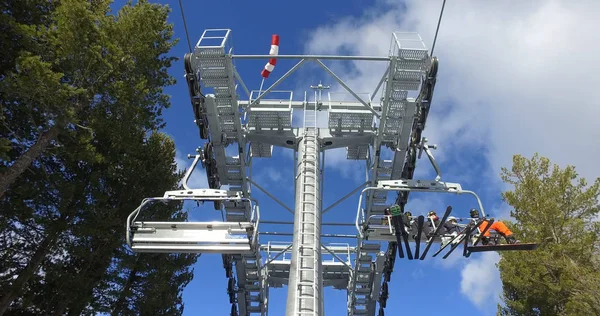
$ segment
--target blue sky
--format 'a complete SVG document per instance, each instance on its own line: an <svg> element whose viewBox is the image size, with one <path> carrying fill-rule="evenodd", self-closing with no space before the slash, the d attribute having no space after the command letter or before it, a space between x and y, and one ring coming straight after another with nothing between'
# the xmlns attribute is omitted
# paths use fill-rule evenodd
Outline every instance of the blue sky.
<svg viewBox="0 0 600 316"><path fill-rule="evenodd" d="M548 89L532 87L525 96L522 87L536 78L535 72L551 62L543 58L551 44L540 28L549 17L558 25L571 26L567 17L577 16L585 21L582 7L567 9L559 4L534 2L530 6L516 3L485 6L467 0L447 5L435 53L440 59L440 72L431 114L424 135L441 148L433 152L440 162L443 175L442 180L461 183L463 187L478 192L488 213L493 216L507 218L509 209L500 201L500 191L505 188L499 181L498 173L501 166L509 166L514 153L529 155L536 150L560 163L574 163L582 167L584 176L592 170L591 159L566 157L559 149L537 142L545 137L563 138L545 124L550 114L569 120L559 101L547 99L549 87L566 83L545 78ZM236 54L268 54L272 33L281 35L280 54L322 53L327 54L386 55L393 31L415 31L420 33L429 49L442 1L311 1L201 1L183 0L192 46L206 28L230 28ZM501 286L495 264L499 258L495 253L475 254L465 260L457 252L448 259L430 258L423 261L397 260L392 278L386 313L462 314L493 315ZM184 291L185 315L228 315L230 308L226 291L226 280L219 255L202 255L195 267L195 278ZM193 120L181 59L169 71L179 82L166 90L172 97L172 107L163 114L167 124L165 131L174 138L178 151L178 163L183 169L189 161L184 156L203 144ZM254 180L293 207L293 168L291 152L276 148L272 159L256 159L253 166ZM328 206L363 182L364 164L346 161L344 151L326 155L324 206ZM430 209L441 211L449 204L454 205L455 215L466 217L475 201L469 197L414 194L407 208L414 214L424 214ZM371 92L377 84L380 68L360 63L340 63L332 66L340 77L359 92ZM296 94L321 80L335 91L340 91L333 79L313 67L305 67L279 86ZM252 195L260 201L262 219L293 221L292 215L255 188ZM353 223L359 198L356 194L323 216L323 221ZM175 36L181 40L171 53L182 58L188 50L178 1L156 1L167 4L173 9L169 20L175 25ZM236 61L238 71L250 89L258 89L265 60L253 61ZM346 292L328 289L324 292L326 315L346 315ZM270 291L270 314L281 315L285 312L286 287ZM218 220L221 215L210 207L192 208L190 216L196 220ZM272 83L297 61L280 60L265 85ZM435 175L425 156L417 165L417 178L432 179ZM544 100L545 116L525 110L534 107L530 99ZM291 231L291 225L265 225L260 231ZM598 129L580 125L578 131L590 137L600 134ZM355 229L325 227L322 232L356 233ZM595 115L591 105L584 102L573 106L590 115ZM517 61L507 64L507 59L526 50L533 52ZM290 237L261 236L261 242L290 240ZM196 172L193 183L206 187L205 176ZM503 28L503 16L512 18L517 26ZM553 35L567 42L574 39L562 31ZM325 239L323 243L334 242L356 243L351 239ZM524 24L530 31L526 36L519 33ZM575 72L584 69L569 67L560 69ZM514 117L519 117L530 125L520 124ZM556 61L566 56L552 56Z"/></svg>

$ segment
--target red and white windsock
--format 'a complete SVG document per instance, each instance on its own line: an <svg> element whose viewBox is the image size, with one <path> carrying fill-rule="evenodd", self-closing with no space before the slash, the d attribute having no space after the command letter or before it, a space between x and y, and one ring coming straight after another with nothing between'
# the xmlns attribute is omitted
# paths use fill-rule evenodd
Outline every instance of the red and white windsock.
<svg viewBox="0 0 600 316"><path fill-rule="evenodd" d="M263 78L268 78L268 77L272 71L273 71L276 64L276 58L271 58L262 71L261 74ZM277 56L278 55L279 45L279 35L275 34L272 35L271 48L269 54L269 55L273 56Z"/></svg>

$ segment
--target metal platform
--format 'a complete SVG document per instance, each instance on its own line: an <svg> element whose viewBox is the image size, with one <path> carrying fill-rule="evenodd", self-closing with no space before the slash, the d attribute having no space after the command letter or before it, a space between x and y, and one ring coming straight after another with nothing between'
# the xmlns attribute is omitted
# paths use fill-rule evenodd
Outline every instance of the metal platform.
<svg viewBox="0 0 600 316"><path fill-rule="evenodd" d="M323 286L343 290L347 289L352 269L351 254L354 254L355 249L348 244L344 245L340 244L330 244L322 246L322 253L331 255L331 260L323 259L322 263L323 267ZM267 253L265 267L268 272L268 278L269 286L273 288L279 288L289 283L289 276L291 260L291 244L273 242L269 242L266 246L260 248Z"/></svg>

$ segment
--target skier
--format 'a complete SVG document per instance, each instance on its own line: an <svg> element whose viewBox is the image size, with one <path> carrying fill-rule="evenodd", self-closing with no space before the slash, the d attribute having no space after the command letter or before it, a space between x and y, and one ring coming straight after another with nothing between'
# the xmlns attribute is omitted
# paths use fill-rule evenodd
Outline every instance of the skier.
<svg viewBox="0 0 600 316"><path fill-rule="evenodd" d="M439 218L434 210L432 210L428 212L427 217L433 219L431 220L438 221L439 219Z"/></svg>
<svg viewBox="0 0 600 316"><path fill-rule="evenodd" d="M449 216L447 221L444 223L445 233L447 234L454 235L458 234L459 230L459 227L457 223L457 219L453 216Z"/></svg>
<svg viewBox="0 0 600 316"><path fill-rule="evenodd" d="M454 216L449 216L447 221L444 223L443 227L445 230L441 237L442 243L442 247L444 247L448 242L452 241L453 244L459 243L464 237L464 235L455 239L454 238L459 235L460 232L457 220Z"/></svg>
<svg viewBox="0 0 600 316"><path fill-rule="evenodd" d="M483 245L487 245L490 240L490 230L494 229L493 230L497 232L506 239L507 244L513 244L521 242L515 239L512 232L503 222L499 221L495 221L484 235L484 236L481 240ZM471 218L478 219L480 218L479 211L474 208L470 210L470 214ZM484 220L478 227L480 231L484 231L489 224L489 220Z"/></svg>
<svg viewBox="0 0 600 316"><path fill-rule="evenodd" d="M422 231L422 235L421 239L426 238L433 236L435 229L433 225L435 225L436 228L439 223L439 218L436 213L436 212L432 210L432 211L428 212L427 217L426 215L427 218L424 223ZM413 239L417 239L416 233L418 232L417 221L412 221L411 226L411 231L416 235L412 235Z"/></svg>
<svg viewBox="0 0 600 316"><path fill-rule="evenodd" d="M442 229L438 232L441 234L454 234L454 235L458 234L458 226L456 218L453 216L449 216L447 221L443 223ZM434 231L433 227L431 224L432 221L434 223L436 227L439 225L439 218L436 213L436 212L432 210L428 214L428 218L432 219L431 220L429 226L430 231Z"/></svg>
<svg viewBox="0 0 600 316"><path fill-rule="evenodd" d="M441 231L440 229L440 234L448 234L455 235L459 233L459 227L457 223L457 219L453 216L449 216L447 220L443 225ZM436 213L436 212L432 210L426 215L430 219L428 229L432 232L436 230L433 227L432 222L434 223L436 228L439 224L439 218Z"/></svg>
<svg viewBox="0 0 600 316"><path fill-rule="evenodd" d="M405 211L402 216L403 222L407 229L410 229L411 223L416 221L412 218L412 213L409 211Z"/></svg>
<svg viewBox="0 0 600 316"><path fill-rule="evenodd" d="M382 220L382 225L389 225L389 220L391 217L391 212L390 207L386 207L384 210L384 215L385 215Z"/></svg>
<svg viewBox="0 0 600 316"><path fill-rule="evenodd" d="M384 211L384 215L387 215L383 218L382 223L382 225L389 225L387 220L391 219L392 212L392 208L394 208L396 212L397 211L401 209L397 204L395 204L390 207L385 208ZM407 232L410 227L410 223L412 215L409 211L405 212L400 211L405 229Z"/></svg>

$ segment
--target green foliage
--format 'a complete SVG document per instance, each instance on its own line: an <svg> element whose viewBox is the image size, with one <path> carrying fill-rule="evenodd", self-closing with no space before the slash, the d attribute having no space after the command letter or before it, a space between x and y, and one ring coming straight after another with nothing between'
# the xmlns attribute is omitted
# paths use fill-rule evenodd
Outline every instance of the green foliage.
<svg viewBox="0 0 600 316"><path fill-rule="evenodd" d="M0 1L4 33L0 37L7 53L0 57L0 182L5 180L4 174L18 174L9 189L0 199L0 236L5 242L0 245L0 313L51 315L56 314L91 315L100 312L110 313L117 309L125 314L166 315L182 315L181 290L192 278L191 267L198 255L134 255L124 247L124 225L127 217L146 196L160 196L167 190L174 190L182 176L175 168L175 144L169 137L157 131L165 125L160 114L171 102L162 89L175 82L167 71L175 58L167 55L174 44L172 25L167 23L168 7L143 1L126 5L115 15L110 13L110 1L61 0L56 1L28 0ZM157 209L155 215L163 220L175 217L186 219L178 204ZM13 173L15 165L23 168Z"/></svg>
<svg viewBox="0 0 600 316"><path fill-rule="evenodd" d="M515 210L510 213L517 220L509 226L521 240L542 243L536 252L503 252L499 264L503 287L505 307L499 307L499 315L600 315L600 299L598 295L600 287L600 224L598 220L600 213L598 198L600 194L600 178L589 186L584 178L579 178L573 166L568 166L563 169L556 165L551 165L549 159L536 155L529 159L518 155L514 156L512 169L503 168L501 174L502 180L514 186L514 190L502 193L503 199Z"/></svg>
<svg viewBox="0 0 600 316"><path fill-rule="evenodd" d="M38 158L40 151L31 152L31 144L43 137L43 132L55 128L62 134L68 134L74 130L79 133L89 133L116 120L126 120L133 126L141 126L148 130L156 130L165 126L160 117L162 110L169 107L169 97L163 93L163 87L175 83L167 70L176 58L165 56L177 41L170 41L173 34L172 25L167 23L168 7L140 1L135 5L124 6L116 16L108 15L110 1L62 0L42 21L43 25L20 23L16 17L10 24L15 35L23 49L14 51L4 70L0 79L0 94L2 98L2 114L0 118L0 153L8 162L0 167L0 189L7 185L2 182L15 181L8 174L20 175L30 163L12 164L25 157ZM60 137L51 137L52 142L60 142ZM46 143L41 150L47 150ZM94 146L88 146L88 152Z"/></svg>

